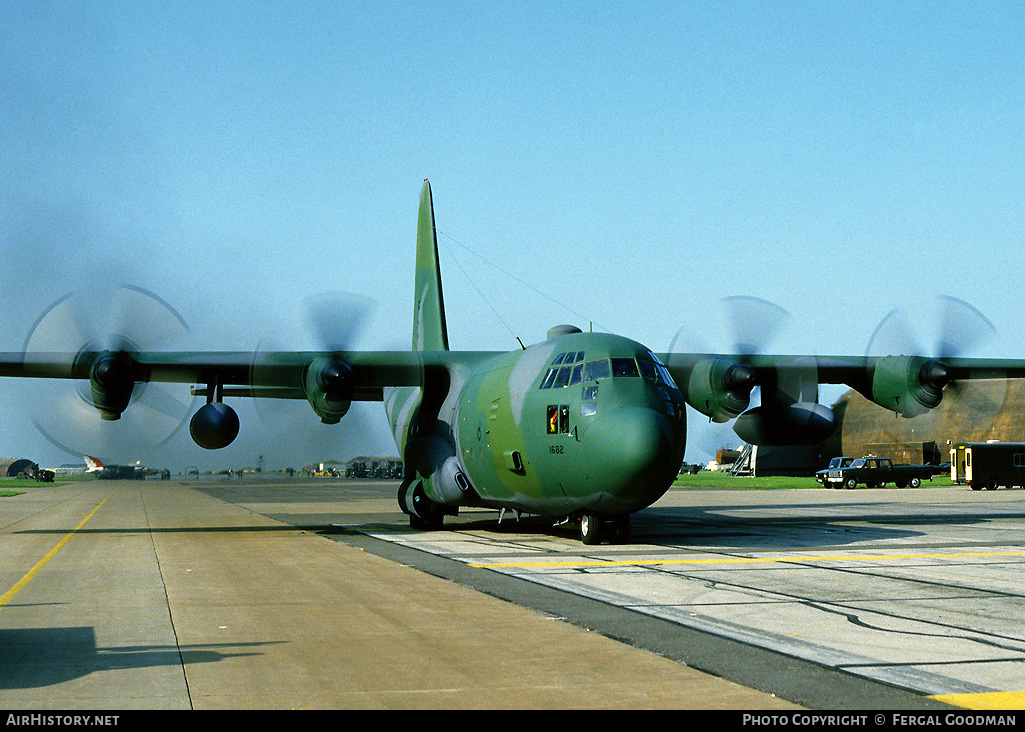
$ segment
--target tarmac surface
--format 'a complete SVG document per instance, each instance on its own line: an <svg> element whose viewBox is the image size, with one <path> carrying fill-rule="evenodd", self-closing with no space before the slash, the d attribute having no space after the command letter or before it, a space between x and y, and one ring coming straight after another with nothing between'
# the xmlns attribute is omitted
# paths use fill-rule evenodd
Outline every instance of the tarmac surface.
<svg viewBox="0 0 1025 732"><path fill-rule="evenodd" d="M297 527L197 490L197 485L176 481L88 481L27 488L22 496L0 498L0 526L5 560L0 567L0 709L335 709L672 708L793 709L794 704L699 671L678 662L324 536L320 530ZM372 498L340 497L349 515L379 512L385 500L377 490ZM303 483L271 486L293 514L304 511ZM389 507L391 525L401 525L401 516ZM253 495L254 486L228 486Z"/></svg>
<svg viewBox="0 0 1025 732"><path fill-rule="evenodd" d="M654 506L635 515L629 543L583 547L573 530L533 517L518 521L493 511L464 511L439 532L413 532L398 509L391 481L236 479L177 481L91 481L28 488L22 496L0 499L0 530L6 550L0 570L0 708L39 709L615 709L851 710L856 709L1018 709L1025 706L1025 634L1022 628L1025 492L929 487L913 490L672 490Z"/></svg>

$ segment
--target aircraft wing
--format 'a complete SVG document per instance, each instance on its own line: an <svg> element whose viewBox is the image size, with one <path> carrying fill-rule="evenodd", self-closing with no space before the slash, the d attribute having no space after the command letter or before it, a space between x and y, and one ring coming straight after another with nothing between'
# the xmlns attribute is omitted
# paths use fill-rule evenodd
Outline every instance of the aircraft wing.
<svg viewBox="0 0 1025 732"><path fill-rule="evenodd" d="M439 367L451 359L427 352L389 351L336 353L288 351L254 353L248 352L85 352L46 354L0 353L0 377L18 377L92 380L113 389L119 382L143 383L156 382L204 385L230 390L236 395L255 395L302 399L308 397L304 385L307 379L320 379L322 386L327 385L339 390L351 388L355 400L379 400L384 386L419 386L425 368ZM345 371L332 371L332 366Z"/></svg>
<svg viewBox="0 0 1025 732"><path fill-rule="evenodd" d="M191 394L206 397L214 444L221 442L225 411L238 422L221 398L235 396L307 400L324 423L335 424L346 414L352 401L382 401L385 387L447 386L451 369L459 363L471 364L497 355L489 352L421 351L378 351L164 352L84 351L76 353L0 353L0 377L87 380L92 404L106 420L117 420L128 406L137 384L155 382L192 385ZM687 354L671 353L661 357L687 403L716 423L736 420L734 431L753 444L816 444L832 433L836 425L832 410L818 403L818 384L845 384L879 405L908 419L939 406L945 390L965 380L1025 378L1025 361L969 358L929 358L918 356L838 356ZM757 386L761 404L751 408L751 393Z"/></svg>
<svg viewBox="0 0 1025 732"><path fill-rule="evenodd" d="M314 352L310 351L242 352L135 352L106 350L71 353L0 353L0 376L87 381L89 387L78 391L107 421L118 420L130 403L138 385L156 382L191 386L192 396L207 396L207 404L192 418L193 436L200 445L213 449L230 445L238 431L238 417L222 400L225 395L307 400L317 415L327 424L337 423L346 414L352 401L381 401L386 387L416 387L438 381L448 383L449 370L453 364L478 358L485 354L450 352L385 351Z"/></svg>
<svg viewBox="0 0 1025 732"><path fill-rule="evenodd" d="M951 357L893 356L735 355L671 353L662 357L688 404L717 423L737 419L734 431L747 441L756 444L813 444L827 437L835 427L835 418L830 409L818 403L818 384L840 384L849 386L873 402L903 417L912 418L939 406L945 391L966 380L1025 379L1025 360ZM749 410L752 391L758 387L762 404Z"/></svg>
<svg viewBox="0 0 1025 732"><path fill-rule="evenodd" d="M155 382L193 385L192 394L203 396L245 396L265 398L308 399L323 419L318 404L324 404L327 412L351 401L381 401L386 387L420 386L435 376L443 377L454 364L472 362L494 355L486 352L362 351L328 352L304 351L230 352L145 352L83 351L78 353L0 353L0 377L15 377L88 380L92 386L93 403L105 418L114 419L123 411L136 384Z"/></svg>

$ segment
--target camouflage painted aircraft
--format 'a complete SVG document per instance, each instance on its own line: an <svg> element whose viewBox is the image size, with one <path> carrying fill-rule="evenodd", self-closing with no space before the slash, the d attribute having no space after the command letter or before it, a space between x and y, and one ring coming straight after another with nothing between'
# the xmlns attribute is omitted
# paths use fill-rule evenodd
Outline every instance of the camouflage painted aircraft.
<svg viewBox="0 0 1025 732"><path fill-rule="evenodd" d="M685 445L686 403L716 423L736 419L734 429L747 443L786 445L819 443L836 428L836 415L817 401L819 383L846 384L898 415L914 417L938 406L945 390L968 378L1025 377L1025 362L958 358L947 352L932 356L837 357L757 355L742 347L734 354L661 354L625 337L559 325L551 330L546 341L511 352L470 352L449 350L431 188L424 182L418 215L412 350L367 352L337 346L316 352L140 352L127 345L102 350L88 347L75 353L25 353L0 356L0 376L76 379L89 383L89 400L104 420L119 420L140 384L151 382L189 384L208 401L191 418L190 431L197 444L211 450L228 446L239 433L239 419L224 397L239 396L305 399L324 423L339 423L354 401L382 401L405 466L397 501L415 528L435 529L463 506L488 507L575 521L583 543L626 538L631 514L652 504L669 489L681 466ZM760 405L749 409L753 388L760 388Z"/></svg>

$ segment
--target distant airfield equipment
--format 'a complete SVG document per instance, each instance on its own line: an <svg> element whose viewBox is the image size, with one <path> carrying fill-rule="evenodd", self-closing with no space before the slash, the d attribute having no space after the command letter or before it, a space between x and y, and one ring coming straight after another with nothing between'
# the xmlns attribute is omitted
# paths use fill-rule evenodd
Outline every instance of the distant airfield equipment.
<svg viewBox="0 0 1025 732"><path fill-rule="evenodd" d="M130 465L105 465L103 469L98 474L97 478L107 480L144 480L146 477L146 469L138 466Z"/></svg>
<svg viewBox="0 0 1025 732"><path fill-rule="evenodd" d="M397 457L374 457L360 456L351 459L346 464L345 477L350 478L375 479L403 479L403 464L401 459Z"/></svg>
<svg viewBox="0 0 1025 732"><path fill-rule="evenodd" d="M926 415L974 379L1025 378L1025 360L964 359L949 332L931 352L853 356L765 355L766 334L775 331L783 313L777 306L752 298L727 298L737 328L733 345L725 351L657 353L625 337L558 325L544 341L507 352L453 351L449 349L431 189L425 180L418 213L411 351L359 351L352 348L352 336L363 324L365 309L348 298L332 298L311 304L322 347L317 351L197 352L153 349L147 328L104 331L108 337L86 336L55 328L67 303L62 298L33 325L22 353L0 355L0 375L75 381L83 386L76 399L102 418L91 423L118 425L154 396L159 397L142 414L155 423L121 435L126 439L139 432L164 441L185 423L192 406L165 393L165 384L189 384L206 402L191 418L190 431L196 443L210 450L229 446L240 431L237 413L223 400L237 396L304 401L324 424L344 422L353 401L383 401L403 466L397 501L415 528L435 529L466 505L539 515L576 523L583 543L626 538L630 515L662 497L678 474L686 442L686 403L714 422L734 422L734 431L749 444L772 447L814 446L836 431L837 414L817 401L819 384L846 384L893 413L910 418ZM173 310L151 293L130 287L125 291L136 304L125 322L142 326L163 323L178 335L185 325ZM56 407L45 407L36 416L41 430L56 442L54 425L41 423ZM948 322L952 331L967 318L957 316Z"/></svg>

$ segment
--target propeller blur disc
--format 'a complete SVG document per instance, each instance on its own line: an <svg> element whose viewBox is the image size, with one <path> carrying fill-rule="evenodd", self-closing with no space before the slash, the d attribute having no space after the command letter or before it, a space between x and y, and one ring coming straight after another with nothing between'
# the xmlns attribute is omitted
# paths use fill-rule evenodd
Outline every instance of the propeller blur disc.
<svg viewBox="0 0 1025 732"><path fill-rule="evenodd" d="M295 322L278 321L268 330L252 354L250 377L255 385L275 382L270 373L274 370L273 353L295 349L298 345L319 352L343 355L354 348L369 322L375 305L372 299L356 294L344 292L326 292L303 298L303 311ZM318 462L335 453L342 447L364 437L369 419L363 404L356 402L338 424L324 425L305 398L256 397L251 402L262 425L261 432L267 440L288 440L291 452L304 454L306 462ZM279 333L306 335L303 343L297 345L290 337L286 343ZM301 389L301 380L290 385L296 393Z"/></svg>
<svg viewBox="0 0 1025 732"><path fill-rule="evenodd" d="M71 455L96 454L107 460L135 461L171 439L188 419L194 399L179 385L136 384L128 407L118 421L102 420L94 405L88 380L47 380L34 382L28 407L37 428L48 441ZM50 354L73 354L88 350L123 350L129 353L180 349L188 330L185 320L165 301L145 289L132 286L122 286L109 290L76 291L59 298L37 318L26 337L22 350L24 360L44 359Z"/></svg>
<svg viewBox="0 0 1025 732"><path fill-rule="evenodd" d="M940 360L979 355L980 348L995 338L996 330L991 321L975 307L964 301L950 296L923 299L891 310L873 331L865 350L866 356L916 355ZM938 407L911 419L882 419L888 439L893 443L956 440L968 434L980 435L979 439L988 439L990 430L1002 411L1007 398L1008 384L1006 379L954 381L944 388L942 401Z"/></svg>

